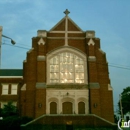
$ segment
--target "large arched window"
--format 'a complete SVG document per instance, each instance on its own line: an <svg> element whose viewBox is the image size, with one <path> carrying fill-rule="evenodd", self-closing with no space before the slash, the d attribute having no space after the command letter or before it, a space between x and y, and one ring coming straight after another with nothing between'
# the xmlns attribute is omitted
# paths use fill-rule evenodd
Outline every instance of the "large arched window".
<svg viewBox="0 0 130 130"><path fill-rule="evenodd" d="M78 51L68 51L68 50L72 50L74 49L69 49L65 51L62 51L58 53L54 54L55 53L49 54L51 55L49 59L48 58L48 62L49 66L47 65L49 67L48 74L48 78L49 78L48 82L52 84L57 83L85 83L86 67L86 57L81 55L84 55L82 54L79 55L79 51L76 55L76 53L74 53Z"/></svg>

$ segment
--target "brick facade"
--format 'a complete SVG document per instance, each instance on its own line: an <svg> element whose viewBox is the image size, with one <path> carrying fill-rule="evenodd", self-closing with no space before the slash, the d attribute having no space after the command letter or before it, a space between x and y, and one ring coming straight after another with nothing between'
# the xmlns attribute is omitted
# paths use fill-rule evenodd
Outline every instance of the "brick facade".
<svg viewBox="0 0 130 130"><path fill-rule="evenodd" d="M95 114L109 121L114 122L113 109L113 96L112 89L110 85L110 82L108 68L108 64L106 58L106 54L101 50L100 45L100 39L95 37L95 31L82 31L67 15L49 31L39 30L37 36L32 38L32 49L27 52L27 57L23 64L23 77L19 95L20 99L19 100L20 111L22 116L28 116L36 118L44 114L46 114L47 110L47 104L49 103L47 97L47 92L53 92L53 90L59 90L62 94L62 89L69 92L71 94L71 90L75 91L75 95L80 95L76 90L84 90L89 92L89 96L88 103L87 107L89 108L89 114ZM48 68L47 57L52 54L56 51L62 49L62 48L67 49L69 48L85 55L87 68L86 73L86 84L49 84L47 79L49 74L47 76ZM2 83L5 81L0 79ZM68 100L71 96L68 95ZM7 82L10 80L8 78ZM48 90L51 89L52 91Z"/></svg>

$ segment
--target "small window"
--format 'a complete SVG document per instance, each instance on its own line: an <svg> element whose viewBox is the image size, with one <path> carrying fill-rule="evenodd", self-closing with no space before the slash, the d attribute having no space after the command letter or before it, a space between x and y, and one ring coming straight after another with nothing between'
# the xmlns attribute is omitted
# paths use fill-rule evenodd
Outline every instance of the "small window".
<svg viewBox="0 0 130 130"><path fill-rule="evenodd" d="M2 95L8 95L9 87L9 85L7 84L2 84Z"/></svg>
<svg viewBox="0 0 130 130"><path fill-rule="evenodd" d="M12 84L11 87L11 94L13 95L17 95L17 84Z"/></svg>
<svg viewBox="0 0 130 130"><path fill-rule="evenodd" d="M1 108L4 108L4 105L7 105L7 102L1 102Z"/></svg>

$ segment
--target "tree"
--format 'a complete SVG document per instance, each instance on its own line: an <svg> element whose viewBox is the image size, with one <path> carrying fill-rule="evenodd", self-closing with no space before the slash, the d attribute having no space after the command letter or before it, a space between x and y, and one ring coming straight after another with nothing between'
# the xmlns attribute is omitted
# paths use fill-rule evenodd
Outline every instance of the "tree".
<svg viewBox="0 0 130 130"><path fill-rule="evenodd" d="M6 104L8 105L4 105L4 107L1 111L2 116L5 117L14 116L18 116L19 114L18 115L18 110L16 106L13 105L11 101Z"/></svg>
<svg viewBox="0 0 130 130"><path fill-rule="evenodd" d="M25 124L30 121L32 120L32 118L26 117L20 117L20 115L19 115L17 107L12 104L12 102L8 102L8 104L3 106L5 107L2 109L0 109L0 117L3 117L3 120L0 121L0 128L4 129L4 130L8 129L6 130L11 129L15 129L20 130L20 126L21 124Z"/></svg>
<svg viewBox="0 0 130 130"><path fill-rule="evenodd" d="M129 112L130 112L130 86L129 86L124 89L123 90L123 91L120 96L121 100L120 98L121 102L121 104L120 103L120 101L118 102L119 110L121 110L120 105L121 105L123 106L122 107L123 114L125 114ZM121 113L121 111L118 112Z"/></svg>

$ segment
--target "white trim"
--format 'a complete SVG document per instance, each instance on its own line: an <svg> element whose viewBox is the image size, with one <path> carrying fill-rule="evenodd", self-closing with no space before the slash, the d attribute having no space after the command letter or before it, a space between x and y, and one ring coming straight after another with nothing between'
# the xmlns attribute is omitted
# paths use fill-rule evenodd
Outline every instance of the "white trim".
<svg viewBox="0 0 130 130"><path fill-rule="evenodd" d="M23 76L0 76L0 78L23 78Z"/></svg>
<svg viewBox="0 0 130 130"><path fill-rule="evenodd" d="M76 39L80 40L81 39L85 39L85 37L68 37L68 39ZM65 39L65 37L46 37L49 39Z"/></svg>
<svg viewBox="0 0 130 130"><path fill-rule="evenodd" d="M66 15L65 20L65 46L68 46L68 17Z"/></svg>
<svg viewBox="0 0 130 130"><path fill-rule="evenodd" d="M31 48L27 53L29 53L33 51L34 49L35 48Z"/></svg>
<svg viewBox="0 0 130 130"><path fill-rule="evenodd" d="M105 54L105 52L99 48L98 50L103 54Z"/></svg>
<svg viewBox="0 0 130 130"><path fill-rule="evenodd" d="M108 85L108 90L112 91L113 89L111 85L109 83Z"/></svg>
<svg viewBox="0 0 130 130"><path fill-rule="evenodd" d="M40 37L46 37L47 35L47 31L45 30L38 30L37 32L37 36Z"/></svg>
<svg viewBox="0 0 130 130"><path fill-rule="evenodd" d="M25 84L21 87L21 91L26 91L26 84Z"/></svg>
<svg viewBox="0 0 130 130"><path fill-rule="evenodd" d="M95 44L93 40L94 39L90 39L88 43L89 46L92 45L94 46Z"/></svg>
<svg viewBox="0 0 130 130"><path fill-rule="evenodd" d="M57 114L62 114L62 104L65 102L71 102L73 106L73 112L74 114L78 114L78 103L81 101L85 103L85 114L88 114L89 112L89 90L87 89L81 89L83 90L79 89L81 90L76 89L70 90L72 89L59 89L49 88L51 89L47 89L46 92L46 114L50 114L50 102L56 102L57 104Z"/></svg>
<svg viewBox="0 0 130 130"><path fill-rule="evenodd" d="M46 60L46 56L40 55L38 56L37 57L37 61L45 61Z"/></svg>
<svg viewBox="0 0 130 130"><path fill-rule="evenodd" d="M80 31L68 31L68 33L84 33L86 32ZM65 31L51 31L48 33L65 33Z"/></svg>
<svg viewBox="0 0 130 130"><path fill-rule="evenodd" d="M89 56L88 59L88 61L96 61L96 57L94 56Z"/></svg>
<svg viewBox="0 0 130 130"><path fill-rule="evenodd" d="M40 44L44 45L45 43L44 39L42 38L40 38L39 42L38 40L38 45L42 45Z"/></svg>

